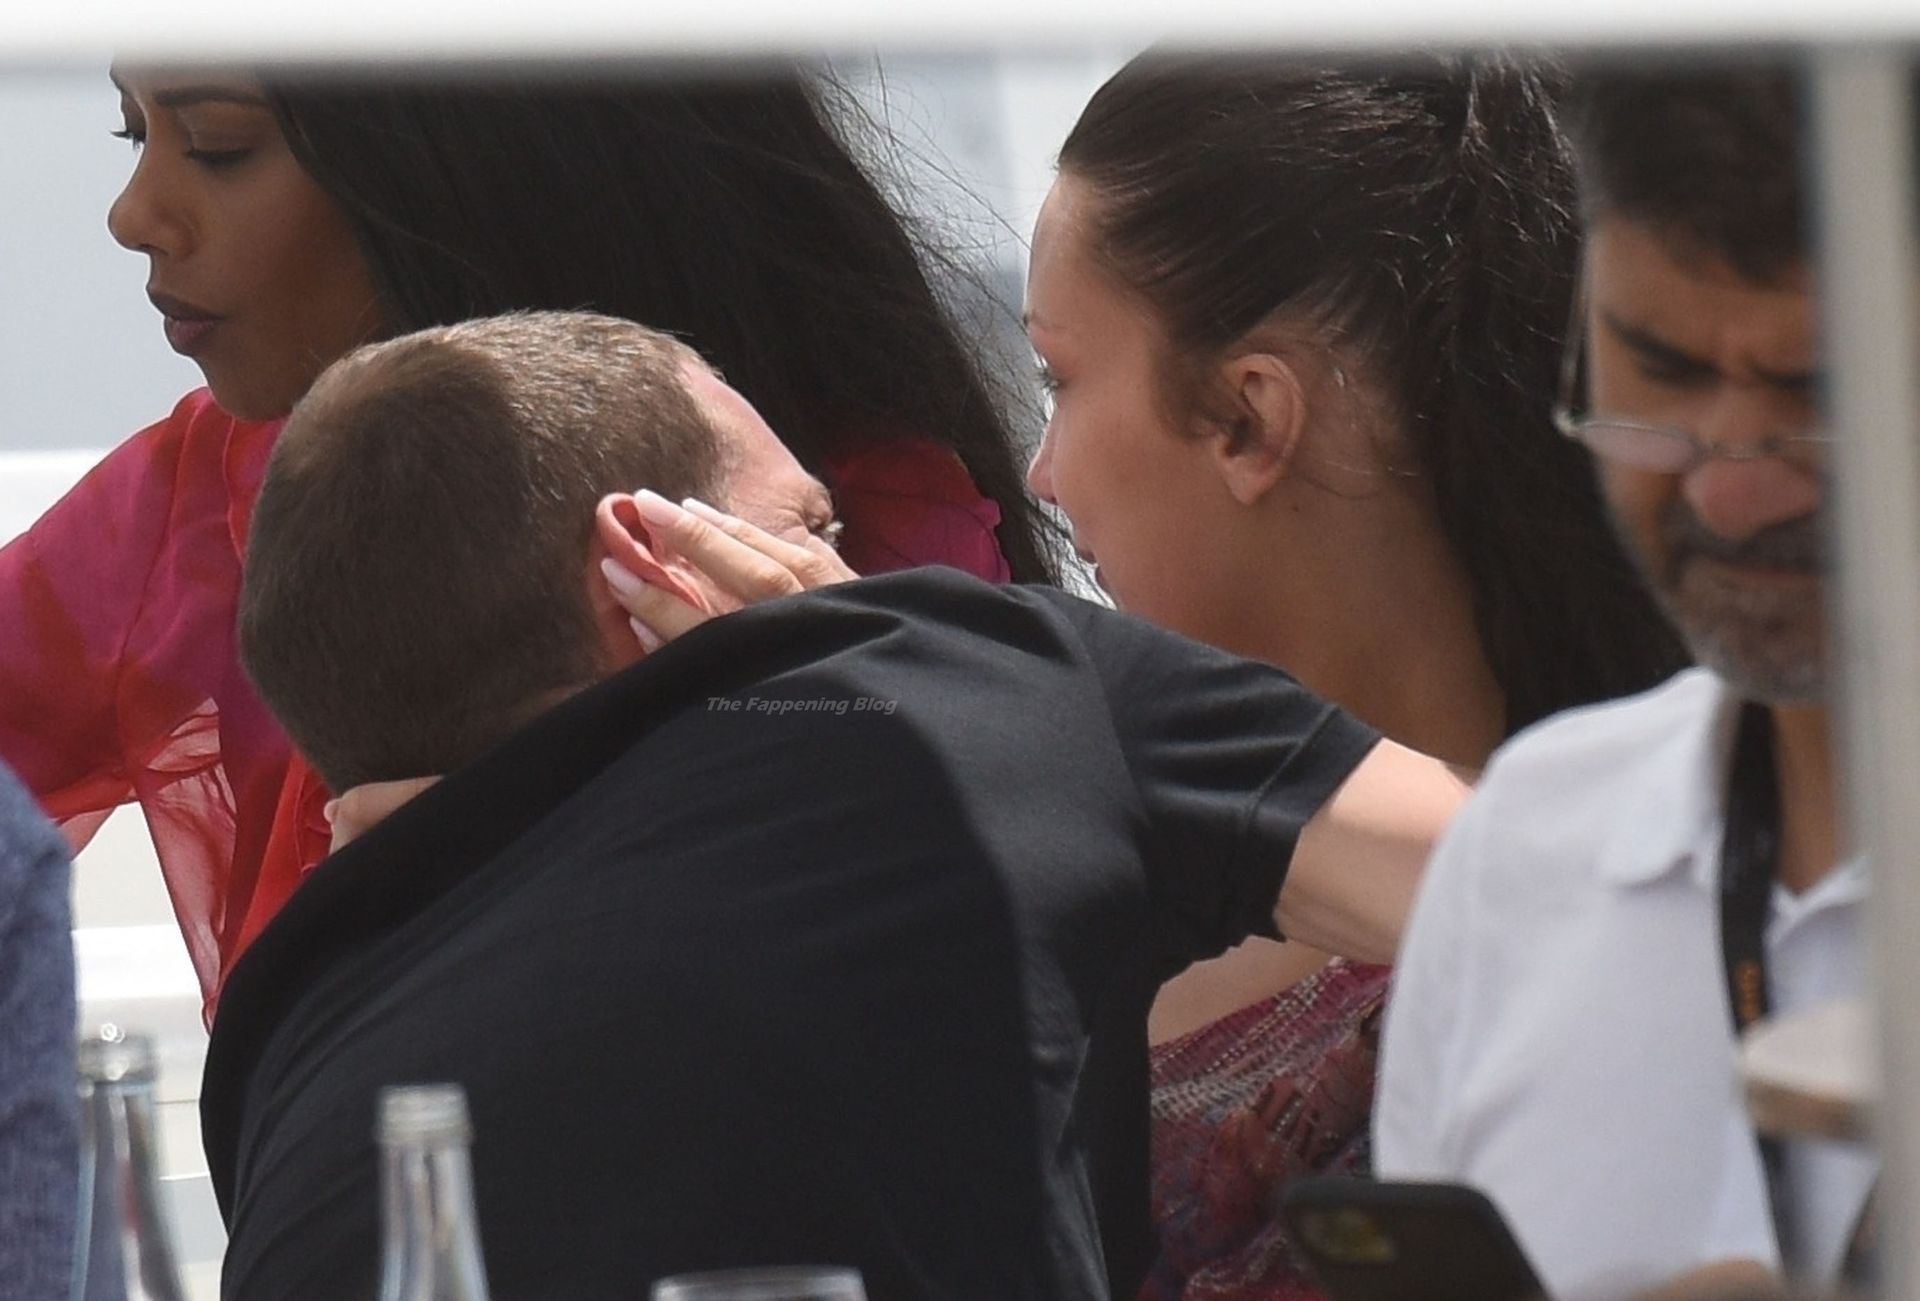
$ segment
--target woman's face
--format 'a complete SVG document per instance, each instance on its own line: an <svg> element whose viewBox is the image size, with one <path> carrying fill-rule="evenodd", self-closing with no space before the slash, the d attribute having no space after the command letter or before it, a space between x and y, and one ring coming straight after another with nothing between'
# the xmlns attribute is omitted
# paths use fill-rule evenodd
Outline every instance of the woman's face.
<svg viewBox="0 0 1920 1301"><path fill-rule="evenodd" d="M108 227L120 245L149 257L148 294L162 315L168 344L197 363L220 406L245 419L282 417L325 366L381 330L374 280L336 204L297 163L256 81L228 72L116 70L125 133L139 151L132 176L108 213Z"/></svg>
<svg viewBox="0 0 1920 1301"><path fill-rule="evenodd" d="M1206 637L1222 606L1206 591L1217 527L1229 505L1206 440L1174 426L1159 382L1172 350L1164 330L1144 303L1121 288L1087 248L1090 200L1085 185L1063 173L1046 199L1035 225L1027 286L1026 323L1050 398L1048 422L1027 476L1034 492L1067 515L1077 553L1096 567L1097 580L1119 606L1196 637Z"/></svg>

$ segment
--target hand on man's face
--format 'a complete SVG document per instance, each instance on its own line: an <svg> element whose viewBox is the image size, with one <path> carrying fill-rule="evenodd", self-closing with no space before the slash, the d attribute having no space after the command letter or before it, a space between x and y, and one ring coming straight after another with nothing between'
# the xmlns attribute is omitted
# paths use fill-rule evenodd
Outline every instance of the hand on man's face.
<svg viewBox="0 0 1920 1301"><path fill-rule="evenodd" d="M635 513L643 516L655 548L669 550L697 578L697 593L685 593L648 579L610 557L604 574L610 591L629 616L643 648L650 652L715 616L765 601L857 578L824 538L808 532L799 544L774 535L742 519L693 500L681 507L645 491L631 497ZM619 497L602 502L601 525L618 516Z"/></svg>

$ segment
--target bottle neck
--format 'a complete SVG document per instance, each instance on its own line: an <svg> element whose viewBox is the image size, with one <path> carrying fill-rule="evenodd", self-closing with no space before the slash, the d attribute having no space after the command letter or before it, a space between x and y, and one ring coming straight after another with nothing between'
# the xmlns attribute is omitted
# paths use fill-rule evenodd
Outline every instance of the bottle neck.
<svg viewBox="0 0 1920 1301"><path fill-rule="evenodd" d="M480 1252L468 1151L464 1143L394 1143L383 1148L383 1195L384 1243L380 1301L487 1301L488 1293Z"/></svg>
<svg viewBox="0 0 1920 1301"><path fill-rule="evenodd" d="M155 1085L151 1078L81 1081L81 1115L83 1154L80 1211L71 1295L77 1301L183 1301L184 1292L169 1229L169 1217L161 1193L156 1145Z"/></svg>

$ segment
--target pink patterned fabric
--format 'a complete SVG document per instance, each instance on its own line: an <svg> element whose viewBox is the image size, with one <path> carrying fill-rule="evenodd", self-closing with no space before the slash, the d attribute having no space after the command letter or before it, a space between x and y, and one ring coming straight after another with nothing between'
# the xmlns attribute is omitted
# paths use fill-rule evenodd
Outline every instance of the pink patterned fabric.
<svg viewBox="0 0 1920 1301"><path fill-rule="evenodd" d="M78 849L116 805L137 801L144 810L179 924L211 1009L231 964L326 851L325 787L298 757L252 690L239 663L233 628L250 513L279 424L239 421L219 409L204 388L185 396L170 415L117 448L29 530L0 550L0 751ZM981 498L955 457L928 439L905 439L864 448L828 470L847 527L843 543L850 564L864 572L943 562L1003 582L1008 572L993 536L998 508Z"/></svg>
<svg viewBox="0 0 1920 1301"><path fill-rule="evenodd" d="M1372 1104L1379 1023L1390 969L1338 960L1291 988L1152 1050L1153 1214L1159 1237L1157 1260L1140 1294L1142 1301L1317 1301L1322 1295L1291 1246L1275 1209L1278 1192L1295 1179L1316 1174L1365 1174L1370 1160L1368 1119Z"/></svg>

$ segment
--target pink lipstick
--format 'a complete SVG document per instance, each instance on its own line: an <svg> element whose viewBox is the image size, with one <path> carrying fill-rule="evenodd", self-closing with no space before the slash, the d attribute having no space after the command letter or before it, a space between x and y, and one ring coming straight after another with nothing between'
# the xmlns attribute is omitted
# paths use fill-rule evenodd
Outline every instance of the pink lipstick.
<svg viewBox="0 0 1920 1301"><path fill-rule="evenodd" d="M164 332L170 346L177 352L190 357L200 351L223 318L185 301L161 293L150 291L148 296L153 304L164 316Z"/></svg>

